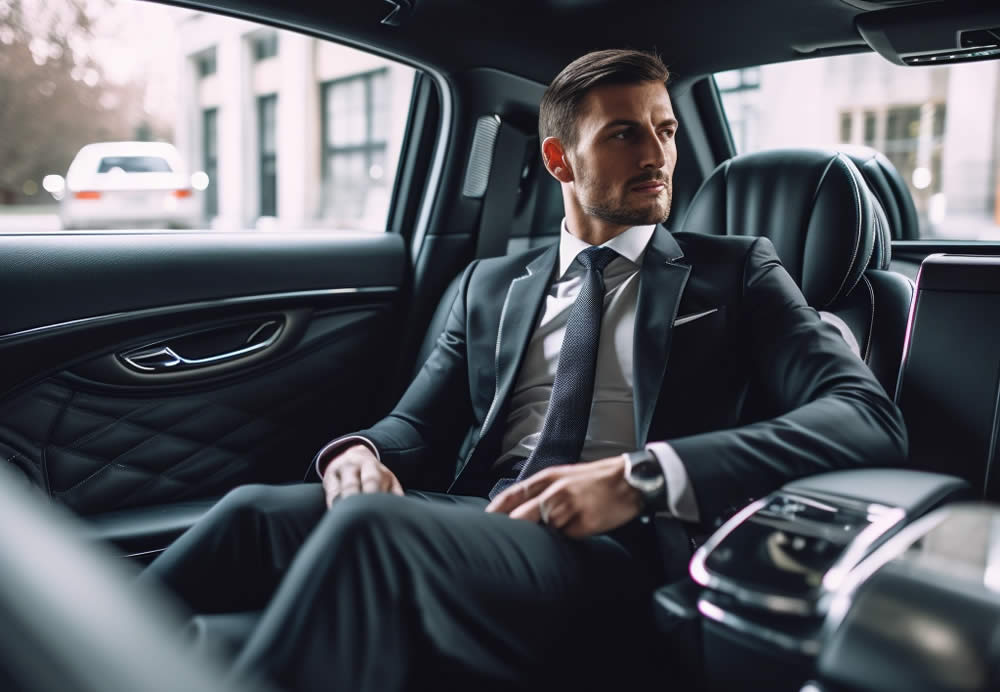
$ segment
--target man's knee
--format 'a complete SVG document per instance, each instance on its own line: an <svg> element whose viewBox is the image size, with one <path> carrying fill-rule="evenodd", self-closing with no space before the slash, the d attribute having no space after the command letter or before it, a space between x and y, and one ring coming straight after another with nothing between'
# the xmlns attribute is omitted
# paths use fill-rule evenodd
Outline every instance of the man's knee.
<svg viewBox="0 0 1000 692"><path fill-rule="evenodd" d="M237 487L230 491L217 503L216 507L220 512L235 513L241 513L257 510L269 503L271 497L274 493L274 486L263 484L250 484Z"/></svg>
<svg viewBox="0 0 1000 692"><path fill-rule="evenodd" d="M403 538L410 523L407 519L420 509L413 500L386 493L357 494L340 499L333 504L322 523L322 530L331 538L342 544L361 544L374 540L383 545L393 543Z"/></svg>
<svg viewBox="0 0 1000 692"><path fill-rule="evenodd" d="M248 484L236 488L227 493L213 508L212 512L218 516L237 517L266 516L279 518L286 515L312 514L322 512L324 507L322 487L318 484L272 485L263 484Z"/></svg>

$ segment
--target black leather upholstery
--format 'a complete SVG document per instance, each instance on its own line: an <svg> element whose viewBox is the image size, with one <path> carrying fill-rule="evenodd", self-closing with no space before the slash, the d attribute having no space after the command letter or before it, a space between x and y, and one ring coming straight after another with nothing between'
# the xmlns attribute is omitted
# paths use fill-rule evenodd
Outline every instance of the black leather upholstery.
<svg viewBox="0 0 1000 692"><path fill-rule="evenodd" d="M300 477L304 464L329 435L330 419L347 426L361 414L337 403L339 412L332 411L333 392L361 385L364 372L340 367L341 358L371 346L370 335L384 328L384 320L369 310L333 315L321 338L304 341L301 347L221 381L174 386L124 387L95 381L65 370L0 402L0 459L22 472L32 482L61 503L84 515L214 496L240 484L257 480L283 480ZM142 528L132 538L157 534ZM128 545L125 550L140 550L142 546Z"/></svg>
<svg viewBox="0 0 1000 692"><path fill-rule="evenodd" d="M771 240L786 268L799 285L808 302L818 309L826 309L854 289L872 259L876 240L876 211L860 173L845 155L829 151L796 149L768 151L738 156L720 165L704 183L692 201L681 230L721 235L766 236Z"/></svg>
<svg viewBox="0 0 1000 692"><path fill-rule="evenodd" d="M797 149L767 151L738 156L720 165L702 185L691 204L681 230L723 235L762 235L770 238L788 271L797 282L811 305L824 312L830 321L846 325L857 344L857 351L890 395L895 391L913 287L906 277L886 271L891 258L890 231L886 213L847 154L832 151Z"/></svg>
<svg viewBox="0 0 1000 692"><path fill-rule="evenodd" d="M914 240L919 238L919 223L916 208L905 181L893 164L881 153L867 146L840 147L840 151L849 156L862 174L869 188L884 209L889 229L894 239Z"/></svg>

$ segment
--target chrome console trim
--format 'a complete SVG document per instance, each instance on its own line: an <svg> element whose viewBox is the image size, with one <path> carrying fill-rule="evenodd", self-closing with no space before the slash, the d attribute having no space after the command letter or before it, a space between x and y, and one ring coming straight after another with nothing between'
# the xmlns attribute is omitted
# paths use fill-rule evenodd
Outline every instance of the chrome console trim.
<svg viewBox="0 0 1000 692"><path fill-rule="evenodd" d="M777 491L748 505L726 522L695 553L689 565L689 574L695 582L706 588L730 595L745 605L775 613L803 616L821 615L827 611L835 592L841 585L848 573L867 556L873 545L905 520L906 512L902 509L857 500L801 491L791 492ZM867 514L870 524L859 533L844 552L825 574L815 600L767 593L743 586L738 582L713 573L706 566L707 557L739 526L778 496L827 509L833 509L837 505Z"/></svg>

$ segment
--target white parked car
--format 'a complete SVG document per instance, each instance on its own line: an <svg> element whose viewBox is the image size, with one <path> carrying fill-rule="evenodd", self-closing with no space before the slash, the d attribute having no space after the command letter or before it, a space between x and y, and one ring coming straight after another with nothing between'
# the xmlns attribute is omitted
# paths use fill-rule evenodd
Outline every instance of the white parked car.
<svg viewBox="0 0 1000 692"><path fill-rule="evenodd" d="M172 144L161 142L103 142L85 145L71 163L65 180L46 181L46 187L60 202L60 218L64 229L161 228L196 228L203 225L203 191L209 183L206 174L200 171L191 175L177 150Z"/></svg>

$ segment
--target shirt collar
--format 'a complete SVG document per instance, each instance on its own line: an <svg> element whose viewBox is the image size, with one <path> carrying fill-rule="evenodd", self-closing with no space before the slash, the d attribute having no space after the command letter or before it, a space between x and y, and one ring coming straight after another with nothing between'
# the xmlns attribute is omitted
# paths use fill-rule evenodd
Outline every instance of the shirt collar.
<svg viewBox="0 0 1000 692"><path fill-rule="evenodd" d="M613 249L620 255L634 264L638 265L645 250L654 233L656 225L633 226L606 242L601 246ZM559 255L559 278L564 275L579 253L589 247L589 244L569 232L565 217L561 223Z"/></svg>

